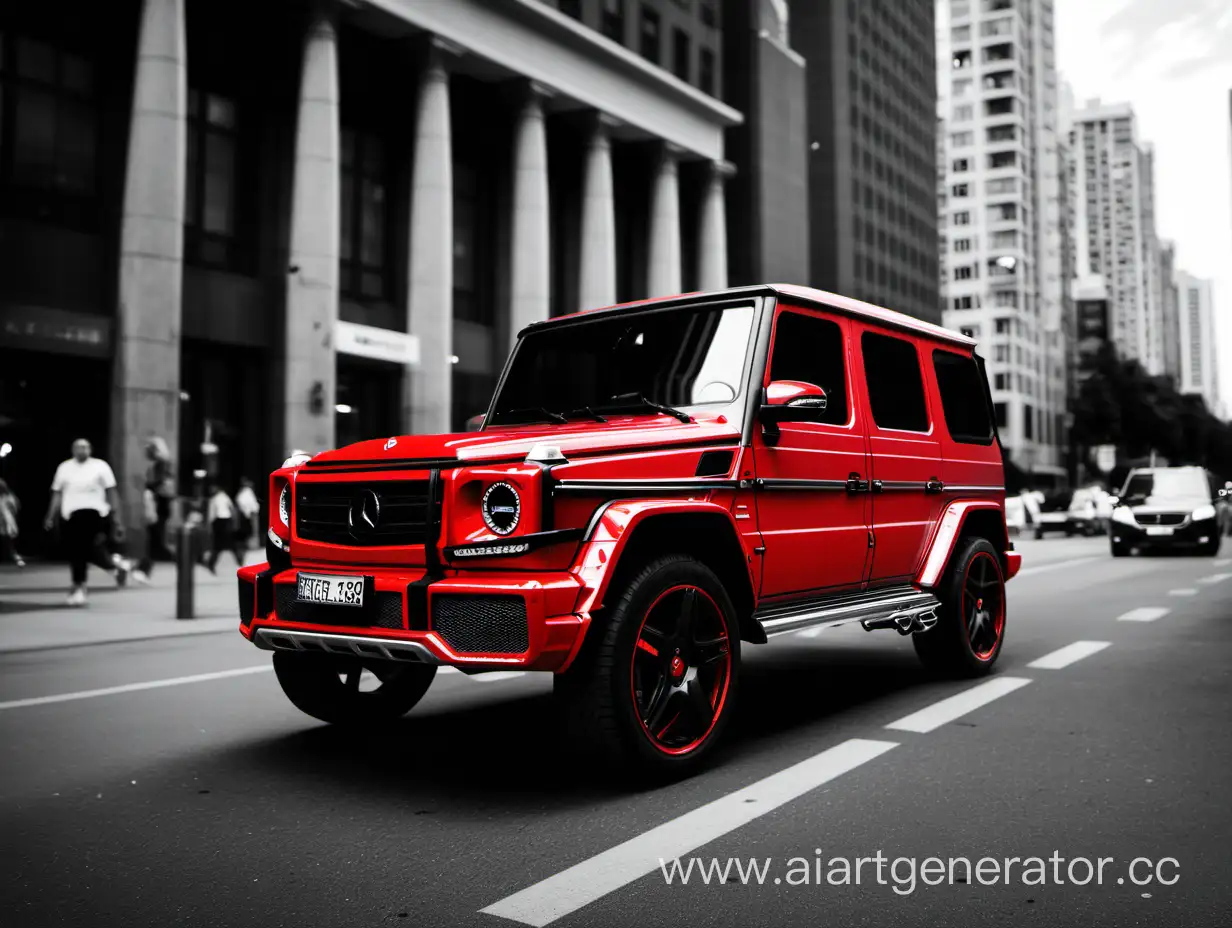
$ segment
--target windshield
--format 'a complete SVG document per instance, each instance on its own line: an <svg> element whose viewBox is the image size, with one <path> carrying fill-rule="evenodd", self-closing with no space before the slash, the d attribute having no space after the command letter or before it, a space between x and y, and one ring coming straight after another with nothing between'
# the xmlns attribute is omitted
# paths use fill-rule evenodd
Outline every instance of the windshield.
<svg viewBox="0 0 1232 928"><path fill-rule="evenodd" d="M1132 505L1147 504L1165 504L1181 499L1210 499L1210 489L1205 474L1197 470L1160 470L1131 474L1122 493L1122 501Z"/></svg>
<svg viewBox="0 0 1232 928"><path fill-rule="evenodd" d="M488 423L493 424L598 419L603 411L632 411L656 414L655 405L676 409L696 407L720 408L734 401L740 393L754 313L752 305L718 310L706 307L620 314L590 321L543 328L523 336Z"/></svg>

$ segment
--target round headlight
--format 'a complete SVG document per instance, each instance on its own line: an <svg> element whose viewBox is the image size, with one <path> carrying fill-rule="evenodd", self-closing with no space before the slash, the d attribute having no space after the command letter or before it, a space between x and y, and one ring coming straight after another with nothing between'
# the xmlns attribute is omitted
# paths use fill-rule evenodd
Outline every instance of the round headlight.
<svg viewBox="0 0 1232 928"><path fill-rule="evenodd" d="M290 503L289 484L284 484L279 497L279 515L283 525L290 527Z"/></svg>
<svg viewBox="0 0 1232 928"><path fill-rule="evenodd" d="M508 483L498 482L488 487L483 496L481 504L482 516L486 526L494 533L502 536L510 534L517 527L520 517L520 497L516 489Z"/></svg>

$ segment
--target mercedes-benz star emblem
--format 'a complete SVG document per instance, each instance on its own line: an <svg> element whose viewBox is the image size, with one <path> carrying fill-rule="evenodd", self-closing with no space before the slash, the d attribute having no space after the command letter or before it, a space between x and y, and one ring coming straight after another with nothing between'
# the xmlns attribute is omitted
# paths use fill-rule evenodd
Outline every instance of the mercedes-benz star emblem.
<svg viewBox="0 0 1232 928"><path fill-rule="evenodd" d="M353 535L365 535L374 532L380 522L381 510L380 498L375 492L369 489L364 489L352 500L348 515L348 524Z"/></svg>

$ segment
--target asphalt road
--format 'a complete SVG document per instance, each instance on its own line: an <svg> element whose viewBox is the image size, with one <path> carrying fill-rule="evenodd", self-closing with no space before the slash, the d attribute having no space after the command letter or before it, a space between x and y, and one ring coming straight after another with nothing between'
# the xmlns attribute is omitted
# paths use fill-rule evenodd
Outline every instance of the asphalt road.
<svg viewBox="0 0 1232 928"><path fill-rule="evenodd" d="M1105 539L1022 541L1026 569L1010 585L1008 639L993 683L943 682L925 677L906 638L850 628L790 636L745 652L742 701L727 745L711 769L685 782L645 791L600 782L573 761L566 733L553 727L547 676L440 674L424 703L381 737L346 735L301 716L283 699L263 654L231 633L0 655L0 925L514 925L517 921L561 926L726 925L1226 925L1232 906L1232 724L1232 541L1224 559L1168 557L1112 560ZM1045 886L957 877L906 892L908 864L888 865L894 858L969 858L1049 858ZM659 857L772 859L764 882L692 878L667 884ZM833 858L875 857L886 857L881 884L874 863L862 865L860 885L834 885ZM1087 875L1077 858L1108 858L1102 884L1072 885ZM1042 667L1031 663L1078 642L1074 648Z"/></svg>

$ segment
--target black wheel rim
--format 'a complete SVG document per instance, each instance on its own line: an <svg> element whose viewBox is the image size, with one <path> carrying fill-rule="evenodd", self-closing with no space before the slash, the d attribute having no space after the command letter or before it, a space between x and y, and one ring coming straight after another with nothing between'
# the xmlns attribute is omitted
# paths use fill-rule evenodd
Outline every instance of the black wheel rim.
<svg viewBox="0 0 1232 928"><path fill-rule="evenodd" d="M696 586L680 585L663 592L647 610L634 641L630 679L634 709L645 735L658 750L673 756L695 751L709 736L722 715L727 697L731 673L730 639L725 617L711 596Z"/></svg>
<svg viewBox="0 0 1232 928"><path fill-rule="evenodd" d="M979 552L969 562L964 576L961 608L968 641L974 656L981 661L992 660L1002 637L1005 622L1004 587L1000 566L994 557L986 552Z"/></svg>

